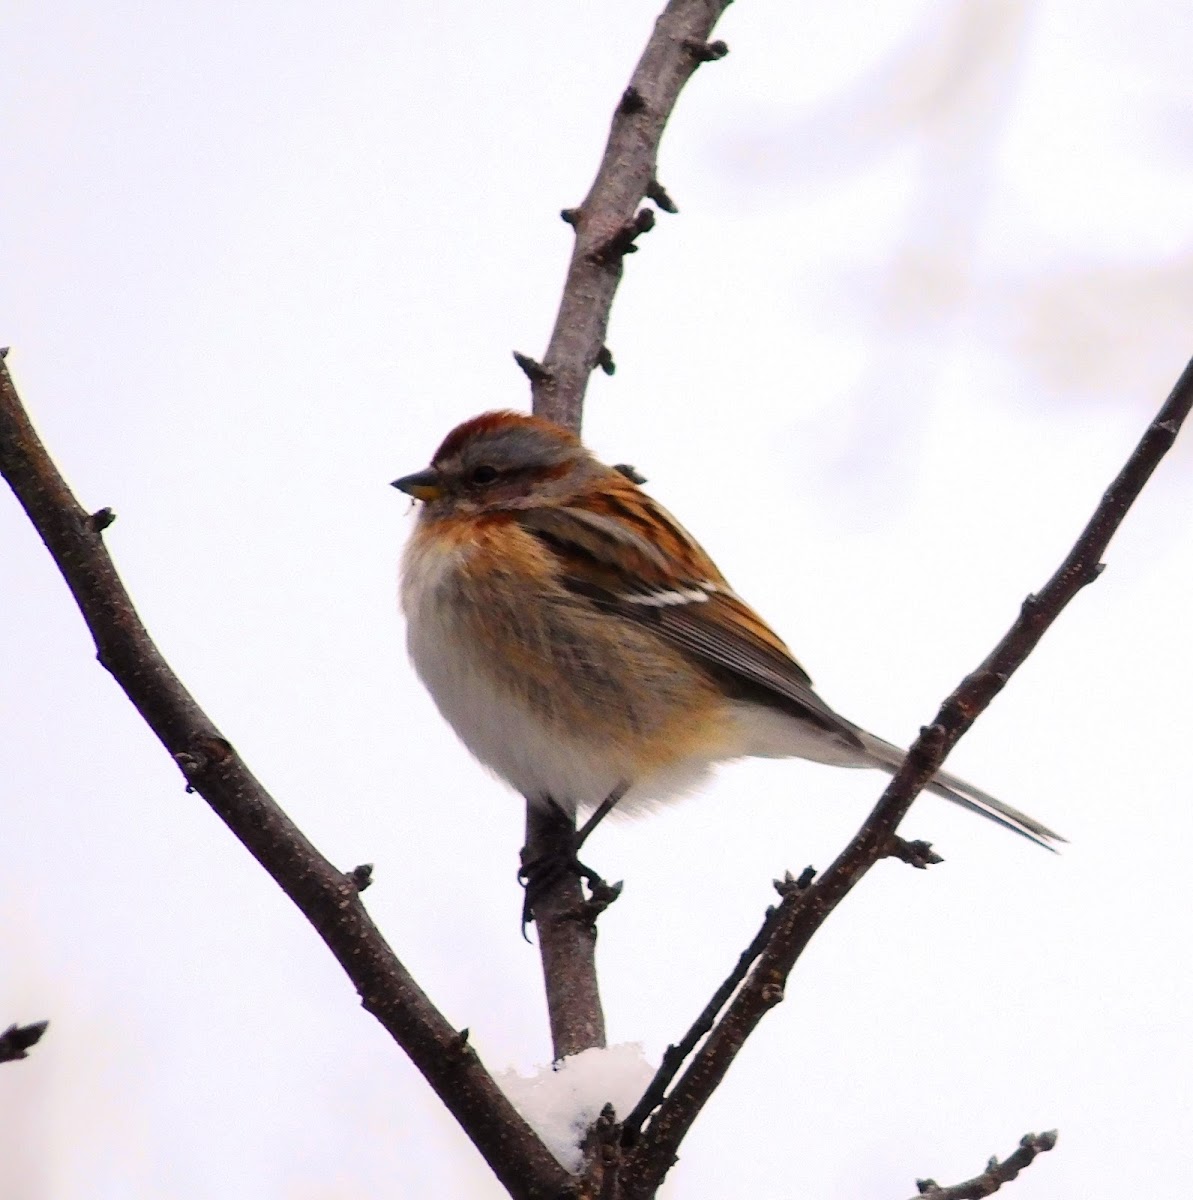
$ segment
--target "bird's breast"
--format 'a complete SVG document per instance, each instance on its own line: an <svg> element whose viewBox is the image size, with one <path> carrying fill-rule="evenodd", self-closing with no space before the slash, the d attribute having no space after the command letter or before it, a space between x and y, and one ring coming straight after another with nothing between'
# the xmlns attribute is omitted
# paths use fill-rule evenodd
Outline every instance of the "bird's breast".
<svg viewBox="0 0 1193 1200"><path fill-rule="evenodd" d="M648 630L599 612L592 604L567 592L534 558L538 544L520 545L518 537L502 539L500 529L450 541L415 536L407 550L401 582L410 659L443 716L475 757L530 799L550 797L566 807L594 806L620 783L657 779L657 785L637 790L660 796L688 786L715 760L733 756L718 700L705 675Z"/></svg>

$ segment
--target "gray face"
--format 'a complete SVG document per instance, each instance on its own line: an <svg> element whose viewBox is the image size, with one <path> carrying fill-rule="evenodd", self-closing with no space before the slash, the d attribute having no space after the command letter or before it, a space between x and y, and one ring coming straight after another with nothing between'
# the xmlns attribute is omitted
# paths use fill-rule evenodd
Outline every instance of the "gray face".
<svg viewBox="0 0 1193 1200"><path fill-rule="evenodd" d="M430 518L496 510L525 509L540 503L558 501L574 495L610 470L594 460L577 439L548 423L511 414L487 414L468 422L451 433L437 452L428 470L395 481L394 485L425 502L424 513Z"/></svg>

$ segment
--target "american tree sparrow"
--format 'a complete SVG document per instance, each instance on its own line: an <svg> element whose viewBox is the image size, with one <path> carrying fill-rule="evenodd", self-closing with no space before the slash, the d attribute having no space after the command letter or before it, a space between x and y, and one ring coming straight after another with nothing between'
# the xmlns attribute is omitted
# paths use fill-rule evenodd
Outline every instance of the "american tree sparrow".
<svg viewBox="0 0 1193 1200"><path fill-rule="evenodd" d="M836 714L813 690L810 678L780 639L731 588L699 544L624 471L599 463L574 434L544 419L496 411L470 419L448 434L427 469L394 481L394 486L423 502L404 557L401 592L411 660L438 707L472 754L530 801L589 811L616 796L620 809L641 807L682 793L702 779L714 763L747 756L798 757L838 766L897 771L905 752ZM1063 839L1039 822L943 770L928 785L928 789L1046 846Z"/></svg>

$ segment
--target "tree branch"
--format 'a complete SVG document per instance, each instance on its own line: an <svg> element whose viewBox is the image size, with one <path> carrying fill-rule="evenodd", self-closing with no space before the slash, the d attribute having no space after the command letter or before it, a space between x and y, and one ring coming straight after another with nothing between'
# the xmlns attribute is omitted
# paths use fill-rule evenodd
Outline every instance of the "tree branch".
<svg viewBox="0 0 1193 1200"><path fill-rule="evenodd" d="M609 314L622 274L624 257L637 249L637 240L654 226L654 209L638 207L649 197L662 211L675 212L676 206L656 178L657 155L663 131L684 85L700 64L728 53L724 43L707 44L710 33L730 0L669 0L618 103L596 177L583 204L560 215L576 231L573 251L553 332L542 363L516 351L514 357L531 384L534 412L579 432L587 383L595 367L612 374L614 360L605 343ZM534 911L556 1059L606 1043L595 963L596 926L579 918L590 906L577 877L562 875L535 899ZM555 816L540 807L527 805L526 860L532 861L561 836Z"/></svg>
<svg viewBox="0 0 1193 1200"><path fill-rule="evenodd" d="M979 1200L999 1190L1003 1184L1014 1180L1020 1172L1032 1163L1039 1154L1052 1150L1056 1144L1058 1136L1057 1131L1053 1130L1040 1134L1025 1134L1019 1144L1019 1148L1000 1164L996 1156L989 1160L987 1168L982 1174L959 1184L942 1188L931 1179L917 1180L917 1186L920 1198L926 1196L934 1200Z"/></svg>
<svg viewBox="0 0 1193 1200"><path fill-rule="evenodd" d="M1040 592L1026 598L1015 622L987 658L945 701L932 724L924 728L862 828L832 865L808 890L786 896L780 905L770 940L747 980L645 1130L622 1176L627 1196L651 1196L675 1158L679 1144L763 1015L782 1000L787 979L801 952L834 909L880 858L901 854L892 839L916 795L940 767L947 754L1032 651L1050 625L1076 594L1102 572L1101 558L1117 528L1177 435L1193 404L1193 365L1191 361L1062 563Z"/></svg>
<svg viewBox="0 0 1193 1200"><path fill-rule="evenodd" d="M606 1045L606 1030L595 965L596 922L579 878L566 871L539 893L533 903L535 925L539 944L554 1058L558 1060L583 1050ZM526 845L523 852L524 862L567 855L574 845L576 833L574 820L559 810L528 804Z"/></svg>
<svg viewBox="0 0 1193 1200"><path fill-rule="evenodd" d="M0 362L0 468L66 581L94 639L98 656L179 766L189 787L199 793L311 922L356 987L366 1010L373 1014L411 1058L512 1196L533 1200L557 1196L569 1177L498 1088L463 1035L452 1027L419 988L372 921L359 898L360 878L339 871L305 838L254 776L169 667L141 622L103 543L104 512L91 517L79 504L54 465L24 412L6 365Z"/></svg>
<svg viewBox="0 0 1193 1200"><path fill-rule="evenodd" d="M731 0L670 0L660 17L616 109L602 159L590 191L579 208L564 210L564 218L576 234L562 299L545 358L531 378L534 411L576 431L580 428L584 396L591 371L600 363L612 302L621 278L624 255L636 249L636 239L654 224L653 210L638 208L648 196L665 212L676 208L656 179L657 156L662 134L684 85L702 62L722 57L728 51L723 42L708 44L707 38Z"/></svg>
<svg viewBox="0 0 1193 1200"><path fill-rule="evenodd" d="M49 1021L42 1021L23 1026L13 1024L0 1034L0 1063L25 1059L28 1055L28 1050L38 1043L48 1027Z"/></svg>
<svg viewBox="0 0 1193 1200"><path fill-rule="evenodd" d="M635 1107L623 1122L621 1140L623 1145L632 1146L637 1140L642 1124L664 1099L669 1085L702 1038L714 1027L715 1020L770 941L781 915L780 908L772 907L767 909L762 925L752 941L742 953L731 972L718 988L702 1012L679 1043L668 1046L658 1070ZM788 873L783 880L774 880L775 888L783 898L800 894L811 885L815 872L809 865L797 880Z"/></svg>

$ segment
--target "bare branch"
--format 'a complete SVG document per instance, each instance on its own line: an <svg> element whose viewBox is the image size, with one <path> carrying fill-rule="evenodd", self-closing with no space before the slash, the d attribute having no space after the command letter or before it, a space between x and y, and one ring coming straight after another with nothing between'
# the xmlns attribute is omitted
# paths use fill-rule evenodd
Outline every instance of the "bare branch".
<svg viewBox="0 0 1193 1200"><path fill-rule="evenodd" d="M543 362L546 376L531 380L535 412L578 431L587 381L605 341L610 309L621 276L623 258L654 213L638 207L655 189L654 200L666 211L656 180L656 161L662 134L682 89L700 63L721 57L727 50L723 42L708 43L708 37L730 0L670 0L660 17L614 113L610 133L595 180L581 206L563 210L562 218L576 230L576 239L556 323Z"/></svg>
<svg viewBox="0 0 1193 1200"><path fill-rule="evenodd" d="M42 1021L23 1026L13 1024L0 1034L0 1063L25 1059L28 1055L28 1050L38 1043L48 1027L49 1021Z"/></svg>
<svg viewBox="0 0 1193 1200"><path fill-rule="evenodd" d="M932 1179L916 1180L920 1198L926 1196L934 1200L979 1200L999 1190L1003 1184L1014 1180L1020 1172L1032 1163L1039 1154L1052 1150L1056 1144L1058 1136L1056 1129L1040 1134L1025 1134L1019 1144L1019 1148L1000 1164L996 1157L990 1159L986 1169L982 1174L964 1182L948 1187L940 1187Z"/></svg>
<svg viewBox="0 0 1193 1200"><path fill-rule="evenodd" d="M645 1130L623 1175L627 1195L651 1195L667 1172L688 1129L721 1080L741 1046L765 1014L781 1000L788 975L808 942L844 897L879 859L891 854L897 827L917 794L940 767L947 754L1006 683L1067 604L1100 573L1102 555L1129 508L1173 442L1193 403L1193 362L1189 363L1156 417L1107 491L1064 561L1041 591L1027 599L1011 628L977 670L970 674L944 703L932 724L924 728L862 828L832 865L806 892L785 899L778 909L773 935L747 980Z"/></svg>
<svg viewBox="0 0 1193 1200"><path fill-rule="evenodd" d="M583 203L560 214L576 235L556 322L542 363L516 352L514 357L532 384L533 412L579 431L588 378L597 367L612 375L615 366L606 339L610 309L620 280L625 255L636 250L636 240L654 225L654 210L639 207L646 197L668 212L676 209L656 179L657 154L663 131L684 85L701 63L724 55L724 43L707 44L707 38L730 0L669 0L618 102L597 175ZM577 877L563 873L535 898L534 910L556 1059L605 1042L604 1025L595 966L595 913ZM559 840L558 821L546 809L528 804L525 861L534 861Z"/></svg>
<svg viewBox="0 0 1193 1200"><path fill-rule="evenodd" d="M680 1042L669 1046L664 1053L660 1067L638 1103L623 1123L622 1144L629 1147L636 1142L642 1125L654 1109L662 1103L668 1086L699 1042L712 1029L716 1018L769 942L779 918L779 910L773 907L767 910L760 931L739 957L738 962ZM809 865L797 880L788 873L783 881L775 880L775 887L784 898L797 896L810 886L815 875L814 869Z"/></svg>
<svg viewBox="0 0 1193 1200"><path fill-rule="evenodd" d="M542 966L554 1057L557 1060L590 1048L606 1046L606 1033L595 964L596 926L594 916L590 914L579 876L565 871L537 895L532 906ZM525 863L567 855L574 847L576 833L573 820L558 809L528 804L526 843L523 853Z"/></svg>
<svg viewBox="0 0 1193 1200"><path fill-rule="evenodd" d="M23 409L6 367L0 364L0 469L45 543L67 583L95 641L99 657L182 770L189 788L198 792L306 916L356 986L365 1009L374 1015L414 1062L512 1196L538 1200L556 1196L569 1177L504 1096L473 1051L423 993L373 923L358 896L364 876L340 872L315 849L261 785L171 670L142 624L108 554L96 521L81 507L52 462Z"/></svg>

